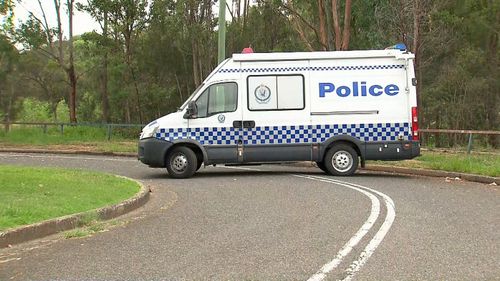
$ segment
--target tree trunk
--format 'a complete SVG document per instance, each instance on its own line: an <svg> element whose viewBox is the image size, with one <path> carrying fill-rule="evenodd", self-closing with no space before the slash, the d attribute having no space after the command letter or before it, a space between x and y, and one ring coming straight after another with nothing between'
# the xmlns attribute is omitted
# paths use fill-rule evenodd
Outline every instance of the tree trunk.
<svg viewBox="0 0 500 281"><path fill-rule="evenodd" d="M124 32L125 44L125 58L128 70L133 83L135 96L136 100L136 108L139 119L139 123L143 124L142 123L143 119L141 102L139 89L134 68L132 61L132 30L130 29Z"/></svg>
<svg viewBox="0 0 500 281"><path fill-rule="evenodd" d="M125 119L126 123L130 124L131 122L131 113L129 100L127 98L125 105Z"/></svg>
<svg viewBox="0 0 500 281"><path fill-rule="evenodd" d="M238 22L241 15L241 0L236 0L234 1L236 5L236 13L234 13L238 16L237 17Z"/></svg>
<svg viewBox="0 0 500 281"><path fill-rule="evenodd" d="M300 22L293 20L293 22L291 22L292 25L298 33L302 41L305 45L308 50L312 52L313 51L315 51L313 47L307 38ZM293 17L295 17L294 15Z"/></svg>
<svg viewBox="0 0 500 281"><path fill-rule="evenodd" d="M193 77L193 81L196 87L201 84L200 79L201 81L200 76L198 62L198 58L197 43L194 37L194 35L192 35L191 44L192 42L192 59Z"/></svg>
<svg viewBox="0 0 500 281"><path fill-rule="evenodd" d="M328 50L330 50L330 51L335 49L333 34L334 34L333 29L332 14L331 5L330 5L326 2L325 1L324 6L326 19L326 23L327 31L326 29L328 44Z"/></svg>
<svg viewBox="0 0 500 281"><path fill-rule="evenodd" d="M324 51L326 51L328 46L327 41L327 36L326 31L327 33L327 28L325 18L324 0L318 0L318 6L319 22L320 42Z"/></svg>
<svg viewBox="0 0 500 281"><path fill-rule="evenodd" d="M63 37L62 24L60 12L60 0L54 0L55 10L56 10L57 26L58 47L59 57L58 55L58 60L61 67L64 67L64 63L63 42ZM72 15L70 15L70 23L72 26Z"/></svg>
<svg viewBox="0 0 500 281"><path fill-rule="evenodd" d="M179 75L175 74L176 85L177 85L178 90L181 103L184 101L183 94L182 96L182 91L178 76Z"/></svg>
<svg viewBox="0 0 500 281"><path fill-rule="evenodd" d="M332 0L331 2L332 8L332 12L333 28L335 36L335 49L337 50L341 50L342 44L341 30L340 25L338 13L338 5L337 0Z"/></svg>
<svg viewBox="0 0 500 281"><path fill-rule="evenodd" d="M58 122L58 118L57 111L58 102L51 102L51 106L50 104L52 114L53 116L54 122Z"/></svg>
<svg viewBox="0 0 500 281"><path fill-rule="evenodd" d="M416 92L417 98L417 106L420 112L421 98L421 90L422 86L420 66L420 27L421 11L420 0L414 0L413 5L414 12L413 35L413 52L415 56L414 62L415 72L416 77L418 82L416 88L417 94ZM420 113L418 116L422 116Z"/></svg>
<svg viewBox="0 0 500 281"><path fill-rule="evenodd" d="M135 72L135 71L132 65L129 65L130 71L132 78L134 86L137 104L136 105L136 109L138 113L139 119L139 123L142 124L143 120L142 106L141 103L142 103L140 97L139 88L136 77Z"/></svg>
<svg viewBox="0 0 500 281"><path fill-rule="evenodd" d="M67 71L71 89L69 102L70 106L70 123L77 123L76 110L77 80L74 65L74 59L73 36L73 8L74 0L67 0L68 15L69 25L69 36L68 40L69 50L69 63ZM62 50L62 46L61 44L60 50ZM63 33L60 31L61 35Z"/></svg>
<svg viewBox="0 0 500 281"><path fill-rule="evenodd" d="M244 4L243 19L243 30L245 29L247 20L249 4L249 0L244 0Z"/></svg>
<svg viewBox="0 0 500 281"><path fill-rule="evenodd" d="M77 91L76 87L77 83L75 72L73 65L71 65L69 69L67 71L68 78L70 82L70 88L69 104L70 122L73 123L77 123L76 110L76 95Z"/></svg>
<svg viewBox="0 0 500 281"><path fill-rule="evenodd" d="M102 121L107 122L105 123L110 123L109 105L108 84L108 51L107 46L104 49L103 61L101 77L101 87L102 117ZM103 35L104 40L107 40L108 32L108 18L107 20L108 15L107 11L104 11L103 20Z"/></svg>
<svg viewBox="0 0 500 281"><path fill-rule="evenodd" d="M5 127L5 131L8 132L9 132L10 128L10 123L12 119L12 116L13 112L12 107L14 96L14 83L11 82L10 89L9 101L8 102L7 109L5 117L5 123L6 121Z"/></svg>
<svg viewBox="0 0 500 281"><path fill-rule="evenodd" d="M500 25L500 11L497 11L495 24L494 22L493 26L492 31L490 35L488 49L488 55L489 67L492 74L493 80L490 84L490 101L486 103L487 107L486 106L488 125L489 130L499 130L499 114L500 110L499 105L500 101L498 95L500 92L500 84L498 80L498 69L499 64L498 55L498 45L499 39L498 28ZM489 144L494 148L498 148L500 144L500 136L496 135L490 135L488 139Z"/></svg>
<svg viewBox="0 0 500 281"><path fill-rule="evenodd" d="M350 39L350 32L351 12L351 0L346 0L345 13L344 19L343 36L341 50L348 50L349 43Z"/></svg>

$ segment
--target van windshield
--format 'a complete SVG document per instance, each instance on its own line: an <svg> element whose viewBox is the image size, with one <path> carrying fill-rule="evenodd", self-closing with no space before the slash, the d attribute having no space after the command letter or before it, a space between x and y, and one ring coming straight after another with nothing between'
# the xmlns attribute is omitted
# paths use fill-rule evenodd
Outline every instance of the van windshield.
<svg viewBox="0 0 500 281"><path fill-rule="evenodd" d="M200 90L203 87L204 83L202 83L202 84L198 86L198 87L189 97L181 106L182 107L179 107L178 111L182 111L193 98Z"/></svg>

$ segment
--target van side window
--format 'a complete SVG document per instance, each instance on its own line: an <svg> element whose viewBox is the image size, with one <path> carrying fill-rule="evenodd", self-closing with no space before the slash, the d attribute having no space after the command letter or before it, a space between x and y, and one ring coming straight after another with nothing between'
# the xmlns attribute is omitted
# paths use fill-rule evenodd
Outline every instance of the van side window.
<svg viewBox="0 0 500 281"><path fill-rule="evenodd" d="M300 110L305 108L305 102L304 79L303 75L268 75L264 76L248 76L247 83L247 91L248 109L252 111L267 110Z"/></svg>
<svg viewBox="0 0 500 281"><path fill-rule="evenodd" d="M197 118L202 118L211 116L220 113L228 112L232 112L236 111L237 107L237 84L234 82L227 83L221 83L212 85L203 92L196 101L198 112Z"/></svg>

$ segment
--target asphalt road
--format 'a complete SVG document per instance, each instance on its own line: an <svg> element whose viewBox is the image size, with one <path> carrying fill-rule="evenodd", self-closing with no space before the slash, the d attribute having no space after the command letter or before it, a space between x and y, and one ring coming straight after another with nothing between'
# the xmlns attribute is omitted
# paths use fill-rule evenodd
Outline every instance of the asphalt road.
<svg viewBox="0 0 500 281"><path fill-rule="evenodd" d="M500 280L500 196L499 187L461 181L448 182L444 179L361 172L352 177L343 178L327 176L318 169L278 165L243 167L204 167L192 179L174 180L168 178L165 170L148 168L134 159L117 157L10 154L0 154L0 164L67 167L102 171L126 176L139 180L152 188L151 200L144 207L121 218L126 223L89 237L77 239L63 239L60 235L0 250L0 280L274 280Z"/></svg>

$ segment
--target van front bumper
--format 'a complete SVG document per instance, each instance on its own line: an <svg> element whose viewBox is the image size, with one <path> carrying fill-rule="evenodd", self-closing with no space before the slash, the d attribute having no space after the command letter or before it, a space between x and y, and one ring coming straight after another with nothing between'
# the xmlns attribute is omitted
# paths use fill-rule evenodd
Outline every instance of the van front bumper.
<svg viewBox="0 0 500 281"><path fill-rule="evenodd" d="M139 140L138 147L138 159L143 163L152 167L165 167L165 157L167 150L174 144L164 140L153 138L147 138Z"/></svg>

